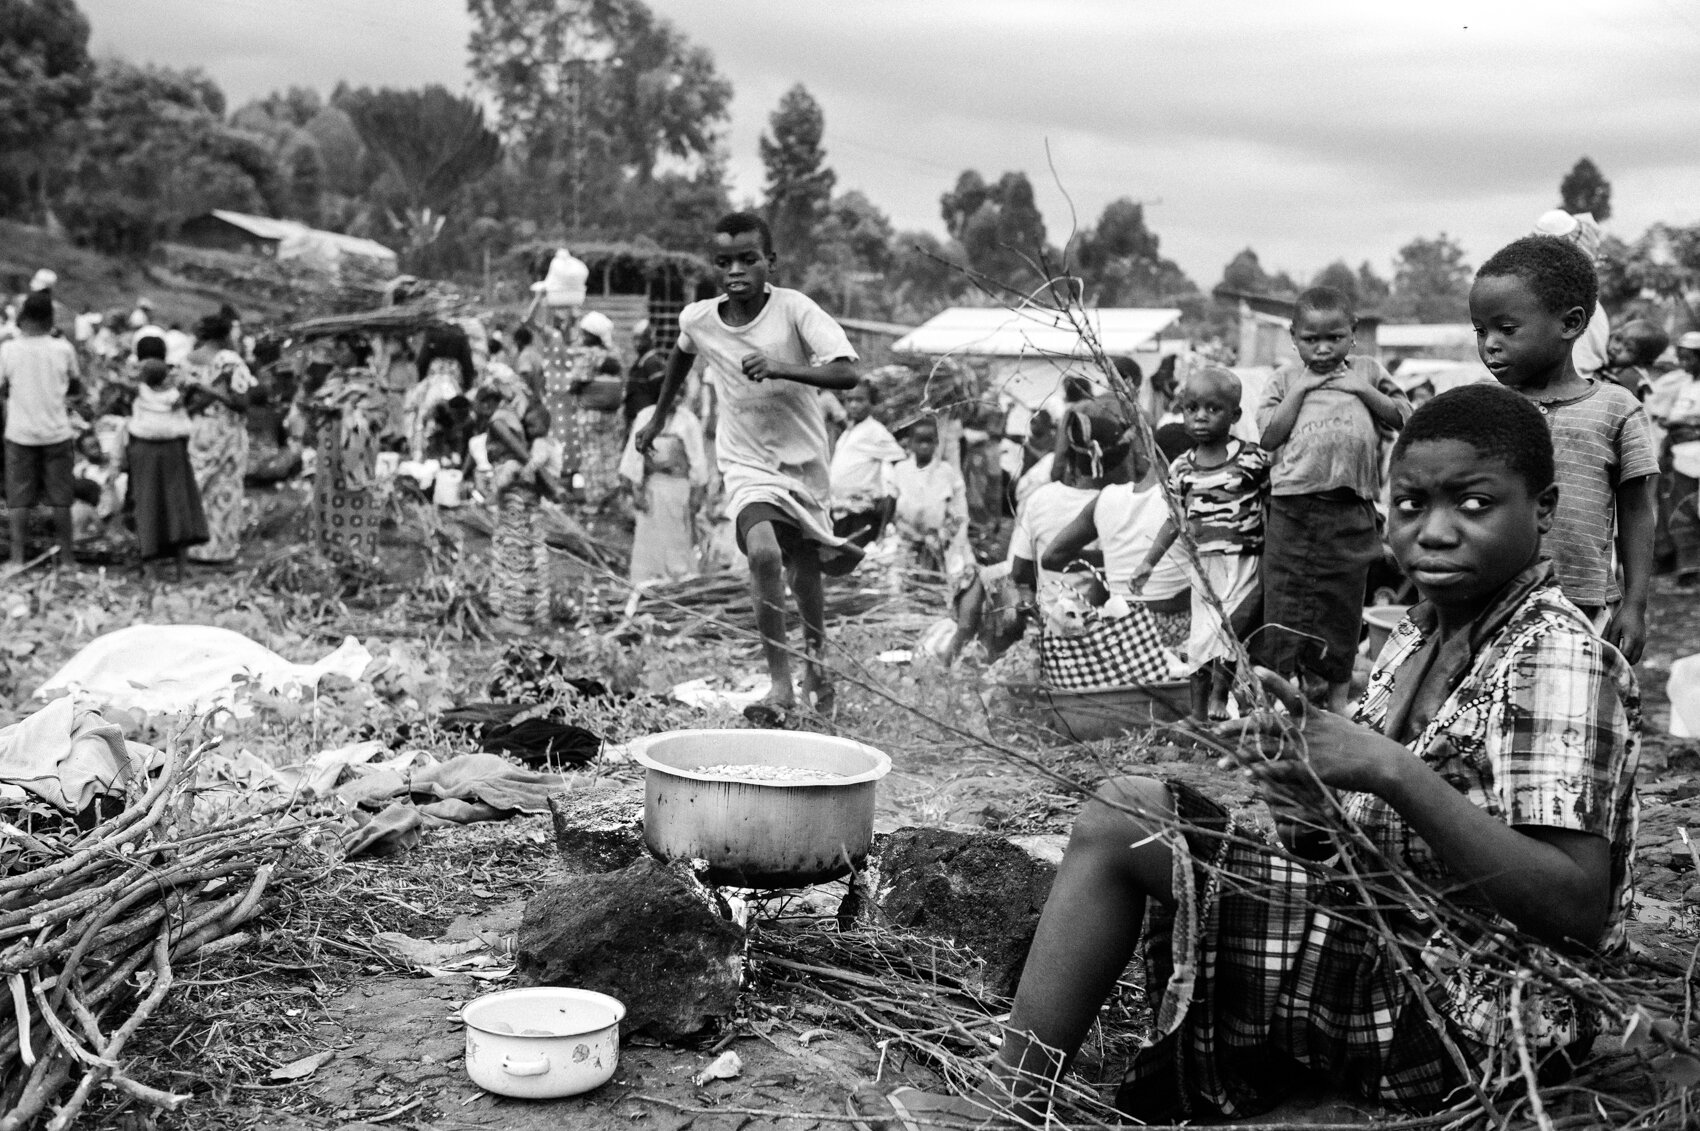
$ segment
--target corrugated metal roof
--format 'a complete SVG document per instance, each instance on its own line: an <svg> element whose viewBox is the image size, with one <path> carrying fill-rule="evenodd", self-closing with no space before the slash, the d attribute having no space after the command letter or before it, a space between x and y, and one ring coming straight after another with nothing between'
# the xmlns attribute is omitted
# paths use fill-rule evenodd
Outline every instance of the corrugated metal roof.
<svg viewBox="0 0 1700 1131"><path fill-rule="evenodd" d="M214 208L210 213L220 220L242 229L257 238L279 242L304 239L334 247L340 252L393 263L398 258L395 251L373 240L314 228L296 221L278 219Z"/></svg>
<svg viewBox="0 0 1700 1131"><path fill-rule="evenodd" d="M299 223L220 209L212 209L211 214L217 218L250 233L258 238L279 241L301 232L306 226Z"/></svg>
<svg viewBox="0 0 1700 1131"><path fill-rule="evenodd" d="M1474 346L1475 340L1473 325L1466 323L1442 324L1395 324L1383 323L1377 333L1377 344L1383 348L1419 349L1426 348L1450 348L1464 346Z"/></svg>
<svg viewBox="0 0 1700 1131"><path fill-rule="evenodd" d="M1088 352L1075 325L1062 312L1036 307L1020 308L950 308L892 344L895 353L997 357L1016 357L1028 355L1081 357ZM1090 328L1104 352L1115 355L1144 349L1180 317L1179 309L1090 308L1076 312Z"/></svg>

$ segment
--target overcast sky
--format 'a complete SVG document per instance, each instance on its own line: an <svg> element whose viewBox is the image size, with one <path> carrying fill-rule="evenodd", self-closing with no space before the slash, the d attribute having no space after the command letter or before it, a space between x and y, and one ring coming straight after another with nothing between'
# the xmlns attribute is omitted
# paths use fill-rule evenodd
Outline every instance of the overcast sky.
<svg viewBox="0 0 1700 1131"><path fill-rule="evenodd" d="M1119 195L1142 201L1164 251L1207 288L1239 248L1255 247L1265 265L1305 278L1334 258L1371 261L1383 275L1411 236L1452 233L1476 263L1557 203L1557 182L1580 155L1591 156L1614 185L1611 232L1632 239L1653 221L1700 222L1700 5L1691 0L1277 0L649 0L712 54L736 93L726 142L737 193L755 200L763 178L756 143L782 93L801 81L824 107L828 156L841 189L861 189L902 227L942 231L937 199L966 167L991 178L1024 169L1035 184L1053 243L1071 226L1065 188L1085 225ZM95 52L209 71L233 103L289 85L415 85L431 82L466 89L464 0L85 0Z"/></svg>

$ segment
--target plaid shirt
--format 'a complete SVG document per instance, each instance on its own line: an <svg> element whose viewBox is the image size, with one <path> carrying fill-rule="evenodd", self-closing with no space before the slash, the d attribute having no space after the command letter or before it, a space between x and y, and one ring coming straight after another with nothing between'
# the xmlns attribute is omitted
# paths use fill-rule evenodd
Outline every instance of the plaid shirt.
<svg viewBox="0 0 1700 1131"><path fill-rule="evenodd" d="M1630 664L1596 634L1583 616L1552 583L1529 592L1410 749L1480 808L1508 824L1566 829L1603 836L1612 845L1612 910L1598 947L1607 951L1620 947L1632 898L1632 860L1638 813L1635 785L1640 739L1640 696ZM1457 882L1420 838L1380 798L1350 793L1341 798L1346 813L1380 842L1387 859L1401 860L1436 891L1456 888ZM1424 634L1409 616L1397 626L1375 667L1355 718L1364 725L1382 730L1398 670L1425 644Z"/></svg>

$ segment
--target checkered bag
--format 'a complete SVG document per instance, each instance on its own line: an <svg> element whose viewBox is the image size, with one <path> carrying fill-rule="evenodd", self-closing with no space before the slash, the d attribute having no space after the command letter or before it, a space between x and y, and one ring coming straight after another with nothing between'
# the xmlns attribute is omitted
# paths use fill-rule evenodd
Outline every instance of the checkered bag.
<svg viewBox="0 0 1700 1131"><path fill-rule="evenodd" d="M1082 690L1160 682L1169 677L1169 661L1159 628L1148 610L1142 604L1134 603L1127 616L1111 620L1099 618L1086 633L1069 637L1046 631L1040 638L1041 677L1044 683L1057 689Z"/></svg>

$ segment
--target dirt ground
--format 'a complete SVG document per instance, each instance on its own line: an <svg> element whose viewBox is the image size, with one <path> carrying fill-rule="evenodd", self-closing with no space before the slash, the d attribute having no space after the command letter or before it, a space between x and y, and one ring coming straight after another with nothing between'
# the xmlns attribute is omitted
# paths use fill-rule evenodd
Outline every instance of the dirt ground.
<svg viewBox="0 0 1700 1131"><path fill-rule="evenodd" d="M874 1035L814 1004L764 989L759 969L737 1022L681 1046L628 1041L613 1081L590 1095L553 1102L510 1101L483 1093L466 1078L458 1008L473 997L515 984L503 965L431 976L410 968L381 944L386 931L422 940L490 939L498 959L508 949L526 900L558 865L546 820L536 817L429 831L421 845L401 857L341 864L279 892L249 945L179 972L179 988L137 1041L133 1077L193 1096L178 1114L154 1114L104 1092L78 1122L87 1128L625 1128L714 1131L843 1126L846 1100L861 1084L937 1083L925 1065L888 1055ZM95 634L135 621L226 624L294 658L316 656L350 632L375 645L403 642L427 652L439 691L452 699L476 685L500 649L391 591L371 599L316 591L310 582L276 593L253 580L291 546L285 497L274 498L274 534L251 546L239 572L197 575L180 588L107 574L32 591L32 611L12 621L0 657L0 705L15 715L29 689ZM974 723L980 701L961 679L872 661L882 650L909 646L923 618L869 618L834 629L862 676L842 686L836 728L891 751L895 770L881 786L877 828L936 824L1005 833L1066 832L1079 800L1034 770L929 725ZM1660 580L1642 677L1650 735L1643 762L1638 943L1685 966L1696 937L1700 886L1680 829L1700 830L1700 741L1668 738L1665 681L1672 660L1700 648L1700 601ZM549 638L586 665L584 673L627 681L640 696L585 722L617 741L636 733L721 721L644 695L691 676L756 669L753 646L653 638L618 645L584 632ZM311 718L235 736L263 752L268 741L311 752L343 735L397 727L397 716L362 718L331 703ZM1082 748L1030 737L1023 749L1051 770L1088 783L1151 753L1112 743ZM1375 1115L1326 1097L1310 1097L1264 1120L1363 1124ZM429 555L417 541L397 536L388 551L410 585L430 580ZM1203 763L1182 760L1164 766L1245 801L1244 791ZM696 1085L692 1077L728 1048L743 1060L739 1076ZM297 1079L278 1078L278 1071L320 1052L332 1055ZM587 601L593 579L568 569L556 581ZM636 779L629 765L590 771Z"/></svg>

